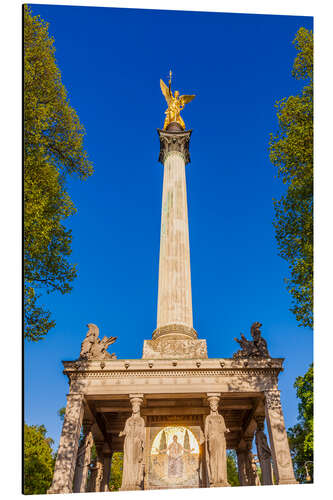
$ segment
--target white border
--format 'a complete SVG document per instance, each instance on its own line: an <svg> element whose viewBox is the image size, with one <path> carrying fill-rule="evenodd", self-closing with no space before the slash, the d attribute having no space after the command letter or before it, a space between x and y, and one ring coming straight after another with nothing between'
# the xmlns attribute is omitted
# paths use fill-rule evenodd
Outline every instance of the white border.
<svg viewBox="0 0 333 500"><path fill-rule="evenodd" d="M158 491L159 498L193 498L203 494L210 498L221 498L221 494L230 498L259 498L263 497L280 498L284 495L305 499L322 494L323 498L328 498L324 491L329 487L331 479L331 418L332 413L330 372L326 369L332 364L332 330L331 323L332 295L331 286L333 282L332 263L332 180L332 93L332 19L329 2L294 0L267 1L263 0L203 1L170 0L138 1L65 1L40 0L32 3L68 5L124 7L156 9L295 15L315 16L315 196L315 317L316 321L315 336L315 481L314 485L255 488L229 488L225 490L190 490ZM21 1L12 0L2 4L1 18L2 76L1 80L2 92L1 124L2 152L1 212L2 218L1 272L2 282L1 292L2 318L2 391L1 432L2 438L1 469L4 480L0 488L5 498L15 498L20 496L21 446L21 355L20 344L21 314L20 310L21 250L21 31ZM115 493L117 499L156 498L156 490L136 493L126 492ZM97 498L87 493L84 498ZM103 498L110 494L100 494ZM66 498L62 495L56 498Z"/></svg>

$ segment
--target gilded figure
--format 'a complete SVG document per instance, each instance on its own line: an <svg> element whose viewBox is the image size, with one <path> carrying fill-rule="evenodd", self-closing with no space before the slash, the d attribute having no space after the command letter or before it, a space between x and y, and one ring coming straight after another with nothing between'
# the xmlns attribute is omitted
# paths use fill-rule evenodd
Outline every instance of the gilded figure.
<svg viewBox="0 0 333 500"><path fill-rule="evenodd" d="M171 81L172 73L170 70L169 87L164 83L162 79L160 79L160 84L161 90L166 100L168 107L165 112L166 116L163 128L165 131L170 123L175 122L181 126L184 131L185 129L185 125L184 121L180 115L180 112L184 109L185 105L192 101L196 95L179 95L179 91L175 90L173 95L171 88Z"/></svg>

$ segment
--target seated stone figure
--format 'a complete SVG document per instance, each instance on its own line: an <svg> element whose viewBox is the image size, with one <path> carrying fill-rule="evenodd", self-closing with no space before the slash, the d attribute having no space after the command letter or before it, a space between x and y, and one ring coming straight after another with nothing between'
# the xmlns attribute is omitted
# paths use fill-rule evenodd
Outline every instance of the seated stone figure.
<svg viewBox="0 0 333 500"><path fill-rule="evenodd" d="M252 341L248 341L241 333L241 339L234 338L241 345L241 349L234 353L233 358L235 359L250 358L270 358L269 351L268 353L267 343L265 339L261 337L261 333L260 329L262 325L260 322L254 322L251 327L251 335L253 339Z"/></svg>
<svg viewBox="0 0 333 500"><path fill-rule="evenodd" d="M89 329L84 340L81 345L80 358L78 359L92 360L116 359L116 355L113 353L111 354L107 352L107 348L116 341L117 337L103 337L102 341L99 338L99 328L91 323L87 325Z"/></svg>

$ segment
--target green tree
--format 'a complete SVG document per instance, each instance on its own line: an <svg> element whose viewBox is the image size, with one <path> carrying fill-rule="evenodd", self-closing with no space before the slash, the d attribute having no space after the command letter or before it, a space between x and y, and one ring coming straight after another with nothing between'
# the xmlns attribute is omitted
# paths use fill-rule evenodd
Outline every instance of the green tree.
<svg viewBox="0 0 333 500"><path fill-rule="evenodd" d="M52 481L54 466L54 457L51 445L54 443L52 439L46 437L46 430L43 425L39 426L35 425L29 426L25 423L24 428L24 494L46 494L47 490L50 486Z"/></svg>
<svg viewBox="0 0 333 500"><path fill-rule="evenodd" d="M289 263L290 277L285 279L288 290L292 297L292 306L291 310L295 315L299 326L313 327L313 175L313 33L304 28L300 28L293 42L298 52L293 65L292 75L297 79L305 79L307 83L298 95L283 99L276 103L279 130L276 135L271 134L270 143L270 160L278 169L278 175L287 187L286 194L279 200L274 200L275 214L274 226L279 250L279 255Z"/></svg>
<svg viewBox="0 0 333 500"><path fill-rule="evenodd" d="M76 276L76 267L67 260L71 252L72 232L64 227L63 221L76 211L73 203L67 191L65 182L68 175L76 175L82 180L92 174L92 166L83 147L84 130L74 109L70 106L66 90L61 80L61 74L55 59L54 40L49 36L48 25L38 16L33 16L28 6L24 6L24 281L25 323L24 336L31 341L37 341L44 337L55 324L50 312L39 304L40 293L58 291L66 294L72 289L71 283Z"/></svg>
<svg viewBox="0 0 333 500"><path fill-rule="evenodd" d="M239 481L237 464L236 459L236 454L235 450L229 450L227 453L227 475L228 481L231 486L238 486L240 485Z"/></svg>
<svg viewBox="0 0 333 500"><path fill-rule="evenodd" d="M66 407L61 407L58 411L57 413L61 421L65 421L64 420L66 409Z"/></svg>
<svg viewBox="0 0 333 500"><path fill-rule="evenodd" d="M122 480L123 462L123 453L121 452L114 452L112 458L111 468L111 472L109 486L110 491L117 491L120 489Z"/></svg>
<svg viewBox="0 0 333 500"><path fill-rule="evenodd" d="M311 364L305 375L297 377L294 386L296 389L297 396L300 400L298 407L298 423L294 426L288 429L288 436L291 453L295 470L296 478L303 483L307 481L306 476L307 476L305 464L306 464L312 483L313 481L313 461L314 447L313 424L313 364Z"/></svg>

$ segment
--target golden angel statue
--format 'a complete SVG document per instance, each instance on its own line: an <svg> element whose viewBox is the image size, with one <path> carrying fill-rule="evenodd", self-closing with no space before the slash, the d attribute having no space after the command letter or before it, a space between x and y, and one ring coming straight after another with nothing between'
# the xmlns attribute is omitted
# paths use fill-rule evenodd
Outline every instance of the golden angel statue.
<svg viewBox="0 0 333 500"><path fill-rule="evenodd" d="M165 131L169 124L173 122L177 122L181 126L184 131L185 129L185 123L180 115L180 111L182 111L187 103L191 102L194 99L195 95L183 95L179 96L179 90L174 91L174 96L171 89L171 80L172 72L170 71L169 87L164 83L162 79L160 79L160 84L161 90L167 102L168 106L167 110L165 112L166 116L163 128Z"/></svg>

